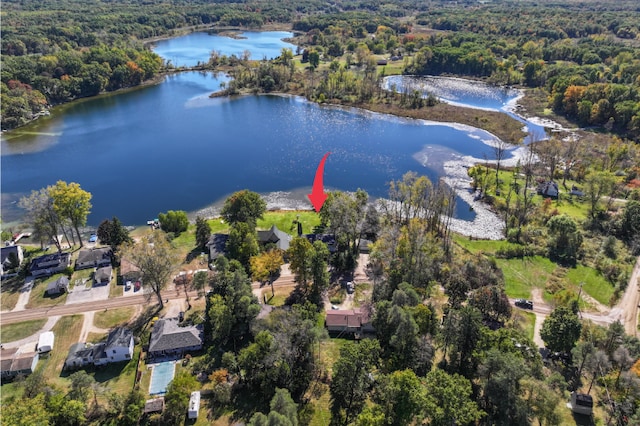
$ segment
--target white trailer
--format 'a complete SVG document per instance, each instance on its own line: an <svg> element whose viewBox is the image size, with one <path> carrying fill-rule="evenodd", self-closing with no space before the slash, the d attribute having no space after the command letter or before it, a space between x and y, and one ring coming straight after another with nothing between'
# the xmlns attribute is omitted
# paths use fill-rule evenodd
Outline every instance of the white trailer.
<svg viewBox="0 0 640 426"><path fill-rule="evenodd" d="M191 394L188 411L188 418L191 419L196 419L198 416L198 414L200 406L200 398L201 396L199 391L195 391L191 393Z"/></svg>
<svg viewBox="0 0 640 426"><path fill-rule="evenodd" d="M37 349L40 354L48 352L52 350L54 345L54 333L51 331L40 333Z"/></svg>

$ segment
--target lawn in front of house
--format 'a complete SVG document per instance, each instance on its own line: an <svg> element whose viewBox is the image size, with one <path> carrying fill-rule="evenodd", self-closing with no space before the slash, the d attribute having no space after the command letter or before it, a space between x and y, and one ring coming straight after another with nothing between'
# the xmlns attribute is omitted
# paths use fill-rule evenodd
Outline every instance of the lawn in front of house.
<svg viewBox="0 0 640 426"><path fill-rule="evenodd" d="M34 308L50 306L62 305L66 303L67 296L66 292L56 295L50 296L45 294L48 283L57 281L64 274L56 274L47 278L39 278L35 279L26 308Z"/></svg>
<svg viewBox="0 0 640 426"><path fill-rule="evenodd" d="M136 307L122 307L120 308L115 308L104 311L99 311L94 314L94 325L99 328L108 329L127 323L135 313Z"/></svg>
<svg viewBox="0 0 640 426"><path fill-rule="evenodd" d="M64 390L68 387L70 383L66 378L62 377L62 369L70 347L74 344L79 342L80 333L82 329L83 321L83 315L73 315L69 316L64 316L57 321L52 330L54 334L54 347L48 356L42 357L38 367L43 369L43 373L49 382L58 386Z"/></svg>
<svg viewBox="0 0 640 426"><path fill-rule="evenodd" d="M16 341L30 336L41 330L47 320L45 317L41 319L32 320L11 324L2 325L0 329L0 335L4 343Z"/></svg>
<svg viewBox="0 0 640 426"><path fill-rule="evenodd" d="M6 279L2 280L1 286L0 301L0 310L7 311L14 309L17 303L20 294L20 290L23 286L25 282L24 277L16 276Z"/></svg>
<svg viewBox="0 0 640 426"><path fill-rule="evenodd" d="M272 297L271 285L266 285L261 290L261 303L266 299L267 304L274 306L283 306L287 298L295 288L295 285L274 287L274 296Z"/></svg>

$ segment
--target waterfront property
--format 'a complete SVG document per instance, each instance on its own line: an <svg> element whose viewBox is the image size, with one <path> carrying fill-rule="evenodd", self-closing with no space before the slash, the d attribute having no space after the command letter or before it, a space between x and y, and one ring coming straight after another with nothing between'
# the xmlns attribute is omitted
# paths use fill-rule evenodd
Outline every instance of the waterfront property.
<svg viewBox="0 0 640 426"><path fill-rule="evenodd" d="M208 242L207 241L206 247L208 248L209 260L211 262L217 259L217 258L226 254L226 244L229 238L227 234L216 233L211 235Z"/></svg>
<svg viewBox="0 0 640 426"><path fill-rule="evenodd" d="M112 265L111 264L111 260L113 253L111 248L106 247L106 248L81 249L75 264L75 269L78 270L92 268L98 268Z"/></svg>
<svg viewBox="0 0 640 426"><path fill-rule="evenodd" d="M274 225L268 230L262 231L257 231L258 237L258 241L261 245L265 246L269 246L271 245L278 249L283 250L288 250L292 237L288 234L280 230Z"/></svg>
<svg viewBox="0 0 640 426"><path fill-rule="evenodd" d="M70 253L64 252L59 252L57 253L44 255L33 259L30 265L29 270L31 274L36 277L45 276L49 276L63 271L70 266L71 261L71 257Z"/></svg>
<svg viewBox="0 0 640 426"><path fill-rule="evenodd" d="M156 321L152 329L148 353L151 358L168 356L172 357L181 356L187 352L200 350L203 346L203 331L202 326L192 326L180 327L178 318L167 318Z"/></svg>

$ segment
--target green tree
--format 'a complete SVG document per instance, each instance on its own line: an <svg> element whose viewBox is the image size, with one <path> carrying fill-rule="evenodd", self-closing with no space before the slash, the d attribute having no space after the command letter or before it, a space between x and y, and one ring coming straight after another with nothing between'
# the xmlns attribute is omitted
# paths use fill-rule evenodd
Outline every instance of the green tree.
<svg viewBox="0 0 640 426"><path fill-rule="evenodd" d="M143 285L148 285L156 295L161 310L164 306L161 291L165 288L174 272L177 268L179 261L174 249L162 231L150 231L135 242L126 244L122 249L122 256L126 258L141 271Z"/></svg>
<svg viewBox="0 0 640 426"><path fill-rule="evenodd" d="M377 340L366 339L357 344L348 342L340 348L340 356L333 365L333 372L330 387L332 423L345 425L350 423L363 409L367 396L372 385L370 374L377 363L380 347Z"/></svg>
<svg viewBox="0 0 640 426"><path fill-rule="evenodd" d="M21 198L18 203L18 206L26 210L26 217L27 221L36 232L36 233L45 238L54 242L58 251L62 250L60 241L58 236L62 226L62 221L55 208L53 200L48 187L37 191L32 191L30 195Z"/></svg>
<svg viewBox="0 0 640 426"><path fill-rule="evenodd" d="M163 414L163 421L167 424L176 425L181 424L187 412L191 392L195 391L198 387L198 382L194 376L185 371L182 371L176 374L176 375L167 388L165 396L165 410Z"/></svg>
<svg viewBox="0 0 640 426"><path fill-rule="evenodd" d="M445 355L449 354L449 361L458 372L467 373L474 369L473 360L473 355L481 336L482 318L481 314L476 308L469 306L465 306L457 310L450 310L445 317L442 332L442 337L445 349Z"/></svg>
<svg viewBox="0 0 640 426"><path fill-rule="evenodd" d="M411 369L396 371L386 376L379 377L374 394L373 399L383 410L386 425L399 426L413 424L415 420L421 421L423 417L423 411L426 401L426 396L425 389L416 375Z"/></svg>
<svg viewBox="0 0 640 426"><path fill-rule="evenodd" d="M241 190L236 192L226 199L221 211L221 216L231 225L236 224L241 222L249 225L250 229L255 230L257 220L262 218L266 210L266 203L257 193L247 190Z"/></svg>
<svg viewBox="0 0 640 426"><path fill-rule="evenodd" d="M622 214L621 229L621 235L624 240L630 242L635 238L640 236L640 202L635 200L629 200L625 206Z"/></svg>
<svg viewBox="0 0 640 426"><path fill-rule="evenodd" d="M86 419L85 415L87 408L85 401L76 399L68 399L59 393L58 394L52 395L47 402L47 408L51 414L51 418L52 424L64 426L80 426L86 424Z"/></svg>
<svg viewBox="0 0 640 426"><path fill-rule="evenodd" d="M591 171L585 178L585 192L589 205L589 215L592 222L596 222L601 212L600 202L603 196L607 195L611 196L616 184L616 178L614 174L608 171Z"/></svg>
<svg viewBox="0 0 640 426"><path fill-rule="evenodd" d="M99 224L97 231L97 235L101 243L109 245L114 250L116 250L123 244L132 242L129 232L122 224L118 218L114 216L111 220L106 219Z"/></svg>
<svg viewBox="0 0 640 426"><path fill-rule="evenodd" d="M46 407L44 394L40 393L25 403L25 400L17 399L3 405L2 410L2 423L6 426L31 426L33 425L46 426L50 425L51 412Z"/></svg>
<svg viewBox="0 0 640 426"><path fill-rule="evenodd" d="M166 213L159 213L158 217L160 224L162 230L168 233L173 233L177 235L187 230L189 223L187 215L185 211L174 211L170 210Z"/></svg>
<svg viewBox="0 0 640 426"><path fill-rule="evenodd" d="M448 426L454 424L459 424L463 425L478 421L484 414L478 407L476 402L472 399L472 392L471 383L464 377L457 374L451 375L440 369L435 369L428 373L425 379L425 388L426 400L424 405L425 417L429 420L429 424L436 426Z"/></svg>
<svg viewBox="0 0 640 426"><path fill-rule="evenodd" d="M69 376L71 383L71 389L68 395L70 399L81 401L85 401L89 398L92 386L95 384L95 379L83 370L78 370L80 371L75 372Z"/></svg>
<svg viewBox="0 0 640 426"><path fill-rule="evenodd" d="M198 216L196 219L196 230L195 234L197 247L204 250L210 238L211 234L211 228L208 222L202 217Z"/></svg>
<svg viewBox="0 0 640 426"><path fill-rule="evenodd" d="M230 259L238 260L247 270L249 270L251 257L256 255L259 253L259 249L256 232L248 223L241 222L231 224L229 236L226 247Z"/></svg>
<svg viewBox="0 0 640 426"><path fill-rule="evenodd" d="M547 245L549 252L549 257L553 260L557 260L559 263L571 265L575 264L580 247L582 244L583 238L581 233L573 219L567 214L553 216L547 223L547 227L549 234L549 240Z"/></svg>
<svg viewBox="0 0 640 426"><path fill-rule="evenodd" d="M79 184L74 182L69 184L63 181L58 181L54 186L50 188L50 195L53 199L54 207L59 217L69 220L75 230L81 247L84 245L79 231L79 227L86 225L87 218L90 212L92 206L90 202L92 196L89 192L82 190Z"/></svg>
<svg viewBox="0 0 640 426"><path fill-rule="evenodd" d="M542 324L540 335L546 346L552 351L570 353L580 336L582 326L577 315L567 307L561 306L555 308Z"/></svg>

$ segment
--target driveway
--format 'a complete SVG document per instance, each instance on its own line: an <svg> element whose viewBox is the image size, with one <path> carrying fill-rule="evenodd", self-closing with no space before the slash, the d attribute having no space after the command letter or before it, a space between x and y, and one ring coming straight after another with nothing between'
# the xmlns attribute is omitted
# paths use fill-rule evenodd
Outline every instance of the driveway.
<svg viewBox="0 0 640 426"><path fill-rule="evenodd" d="M66 304L75 304L99 301L103 300L107 300L109 296L109 285L95 286L90 288L86 288L82 285L78 286L75 286L73 290L69 293L67 299Z"/></svg>
<svg viewBox="0 0 640 426"><path fill-rule="evenodd" d="M25 309L25 307L29 300L30 295L33 285L35 281L35 277L29 276L25 278L25 282L23 286L20 290L20 294L17 303L12 311L20 311Z"/></svg>

